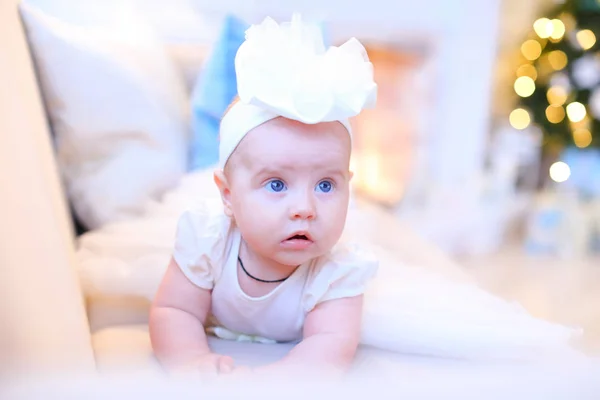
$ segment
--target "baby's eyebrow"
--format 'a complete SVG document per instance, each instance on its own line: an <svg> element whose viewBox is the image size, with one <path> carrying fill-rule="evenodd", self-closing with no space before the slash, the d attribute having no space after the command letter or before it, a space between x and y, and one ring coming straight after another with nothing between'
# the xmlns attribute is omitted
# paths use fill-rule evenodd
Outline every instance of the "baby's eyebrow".
<svg viewBox="0 0 600 400"><path fill-rule="evenodd" d="M266 167L262 167L254 174L257 175L276 175L284 171L288 171L293 169L289 167L279 168L274 168L271 166L264 166Z"/></svg>
<svg viewBox="0 0 600 400"><path fill-rule="evenodd" d="M271 175L276 175L281 173L286 172L294 171L299 169L299 167L290 165L288 166L281 166L275 168L271 166L265 166L260 168L255 174L256 176ZM341 169L337 168L325 168L322 172L323 177L334 176L342 177L345 176L345 172Z"/></svg>
<svg viewBox="0 0 600 400"><path fill-rule="evenodd" d="M341 177L345 176L345 172L343 170L339 169L330 169L324 171L324 175L329 176L337 176Z"/></svg>

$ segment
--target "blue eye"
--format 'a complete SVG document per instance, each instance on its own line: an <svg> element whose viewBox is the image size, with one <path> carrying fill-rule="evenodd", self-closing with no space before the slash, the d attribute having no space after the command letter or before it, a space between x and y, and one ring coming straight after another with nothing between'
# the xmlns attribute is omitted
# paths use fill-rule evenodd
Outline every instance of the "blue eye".
<svg viewBox="0 0 600 400"><path fill-rule="evenodd" d="M267 190L274 192L281 192L286 189L286 186L284 182L278 179L274 179L274 180L269 181L266 185Z"/></svg>
<svg viewBox="0 0 600 400"><path fill-rule="evenodd" d="M325 193L329 193L333 188L333 184L331 181L327 180L322 180L324 181L319 182L317 186L317 190L322 192Z"/></svg>

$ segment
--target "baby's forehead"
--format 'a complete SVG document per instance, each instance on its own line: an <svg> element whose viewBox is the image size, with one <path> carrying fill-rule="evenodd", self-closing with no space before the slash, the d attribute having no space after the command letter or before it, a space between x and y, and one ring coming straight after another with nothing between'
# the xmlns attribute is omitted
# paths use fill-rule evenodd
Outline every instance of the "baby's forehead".
<svg viewBox="0 0 600 400"><path fill-rule="evenodd" d="M337 160L344 163L349 156L351 143L348 131L341 123L335 121L310 125L280 117L265 123L252 130L243 138L235 152L246 163L250 164L260 163L264 161L285 163L286 159L296 159L302 156L307 157L316 161L323 159L333 162Z"/></svg>
<svg viewBox="0 0 600 400"><path fill-rule="evenodd" d="M241 150L250 149L256 152L267 151L277 147L291 147L295 150L311 150L320 151L327 148L333 149L340 148L346 148L350 151L350 137L348 132L342 124L336 121L313 124L306 124L296 121L287 119L282 117L278 117L259 126L247 133L240 143Z"/></svg>
<svg viewBox="0 0 600 400"><path fill-rule="evenodd" d="M237 170L244 170L253 174L266 169L277 170L292 167L297 171L315 170L317 172L325 170L330 171L349 170L351 143L349 132L341 123L335 121L310 125L280 117L278 117L255 128L246 134L233 152L225 167L225 173L229 174Z"/></svg>

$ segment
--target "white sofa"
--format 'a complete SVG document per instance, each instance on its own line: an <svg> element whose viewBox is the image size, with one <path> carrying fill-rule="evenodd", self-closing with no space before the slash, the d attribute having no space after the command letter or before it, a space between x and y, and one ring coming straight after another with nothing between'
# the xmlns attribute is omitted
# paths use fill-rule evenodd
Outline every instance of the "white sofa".
<svg viewBox="0 0 600 400"><path fill-rule="evenodd" d="M52 149L51 140L32 63L15 1L5 1L0 4L0 46L2 57L0 64L0 131L1 177L3 198L0 214L1 223L2 262L0 285L5 300L2 309L2 353L11 355L3 358L2 366L5 370L70 368L75 367L91 371L95 366L90 330L80 287L74 269L74 245L69 216Z"/></svg>

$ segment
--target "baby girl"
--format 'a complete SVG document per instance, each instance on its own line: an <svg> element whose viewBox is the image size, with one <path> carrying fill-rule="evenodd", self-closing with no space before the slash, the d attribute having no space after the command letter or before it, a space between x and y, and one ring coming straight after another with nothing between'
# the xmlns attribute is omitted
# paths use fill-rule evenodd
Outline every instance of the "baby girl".
<svg viewBox="0 0 600 400"><path fill-rule="evenodd" d="M246 335L258 341L296 342L291 352L279 362L254 369L258 371L283 371L300 366L331 368L339 372L347 369L353 360L359 341L363 296L366 284L376 271L378 263L371 254L360 248L340 241L346 220L350 193L351 128L348 119L374 104L377 88L373 80L373 70L363 47L354 39L325 51L319 29L302 23L296 15L291 23L278 26L271 18L249 29L236 57L239 99L232 104L223 117L220 128L220 162L213 176L223 202L217 211L201 204L180 216L174 252L151 309L150 330L153 348L158 359L167 370L195 369L215 373L228 373L237 369L231 358L213 353L207 343L207 331L219 336Z"/></svg>

